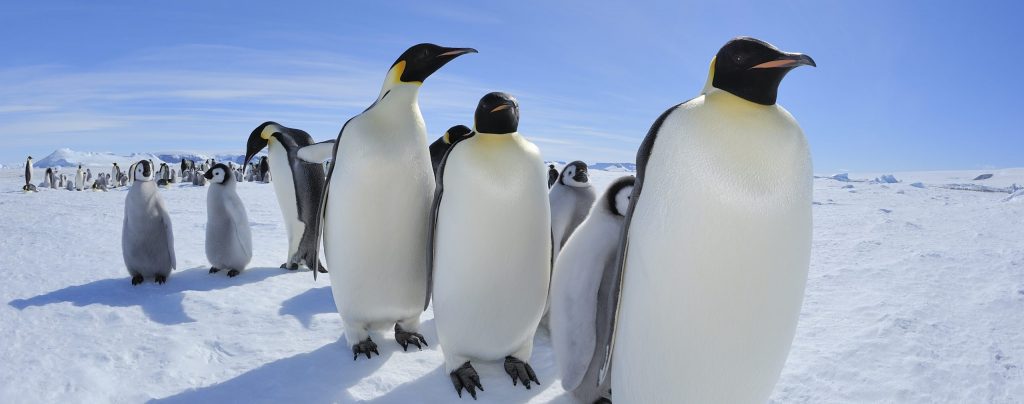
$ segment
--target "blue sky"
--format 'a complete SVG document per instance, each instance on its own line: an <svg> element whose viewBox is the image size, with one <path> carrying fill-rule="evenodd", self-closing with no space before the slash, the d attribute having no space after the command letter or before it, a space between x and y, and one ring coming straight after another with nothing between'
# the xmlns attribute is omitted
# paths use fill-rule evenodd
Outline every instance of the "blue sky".
<svg viewBox="0 0 1024 404"><path fill-rule="evenodd" d="M178 150L243 152L248 133L265 119L308 130L317 141L335 137L343 122L374 101L387 68L406 47L421 42L477 48L481 53L458 58L428 80L419 99L432 140L454 124L469 124L477 101L485 92L501 90L518 96L522 110L520 131L539 146L548 160L633 161L639 142L660 112L699 93L711 58L730 37L747 34L814 57L820 67L796 69L781 85L779 100L800 122L810 140L816 172L1023 167L1024 65L1020 3L872 1L598 2L571 1L453 2L266 2L174 1L176 2L6 2L0 9L0 135L4 140L0 161L14 163L29 153L39 159L57 148L120 152Z"/></svg>

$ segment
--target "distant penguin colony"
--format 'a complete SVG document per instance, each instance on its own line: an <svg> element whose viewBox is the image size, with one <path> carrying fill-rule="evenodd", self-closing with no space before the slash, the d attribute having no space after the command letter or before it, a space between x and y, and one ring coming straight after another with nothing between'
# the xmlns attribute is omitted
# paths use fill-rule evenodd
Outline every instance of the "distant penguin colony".
<svg viewBox="0 0 1024 404"><path fill-rule="evenodd" d="M545 308L551 265L550 213L545 173L538 148L518 133L519 107L514 97L504 93L489 93L481 99L475 114L475 134L453 145L439 165L431 222L431 243L428 247L430 280L438 336L445 359L445 367L459 396L465 388L474 399L482 383L472 363L501 361L512 382L530 388L532 383L540 383L530 364L534 335Z"/></svg>
<svg viewBox="0 0 1024 404"><path fill-rule="evenodd" d="M621 176L601 191L594 188L586 162L572 161L559 169L542 161L540 149L519 132L520 106L514 96L496 91L482 96L475 108L472 128L456 124L429 145L418 96L424 81L454 59L477 50L422 43L406 49L388 69L376 99L367 109L345 121L335 139L317 143L304 131L267 120L249 133L243 160L184 158L174 164L142 158L126 168L78 164L73 174L48 166L41 182L33 184L33 158L25 159L23 197L41 197L58 189L105 192L127 186L121 240L122 256L132 284L165 283L177 264L171 218L160 192L208 185L204 246L210 274L241 275L253 259L253 233L238 187L255 189L271 182L284 219L286 252L282 268L328 274L332 295L354 360L378 355L381 332L391 330L402 351L431 344L420 330L420 315L431 306L446 376L459 398L466 392L474 399L484 390L478 367L499 363L514 385L530 389L541 382L530 363L536 331L543 321L548 325L562 387L583 403L633 403L694 402L761 403L767 401L778 379L792 343L804 293L810 256L812 170L807 140L793 116L776 102L780 82L796 67L817 65L808 55L785 52L759 39L739 36L725 43L711 60L706 82L698 96L668 109L653 122L636 153L636 176Z"/></svg>
<svg viewBox="0 0 1024 404"><path fill-rule="evenodd" d="M149 160L141 160L135 167L135 181L126 195L122 236L122 250L125 264L133 285L141 284L146 277L159 284L163 284L176 265L173 234L171 221L164 203L153 180L154 171Z"/></svg>

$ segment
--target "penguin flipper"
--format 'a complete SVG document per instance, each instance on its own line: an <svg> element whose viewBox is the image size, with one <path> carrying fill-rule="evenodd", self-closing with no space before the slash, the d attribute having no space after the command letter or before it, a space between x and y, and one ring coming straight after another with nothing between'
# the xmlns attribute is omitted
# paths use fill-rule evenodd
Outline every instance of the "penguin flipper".
<svg viewBox="0 0 1024 404"><path fill-rule="evenodd" d="M327 141L316 143L302 147L297 152L297 157L302 160L308 163L315 163L319 164L326 160L333 159L336 140L327 140Z"/></svg>
<svg viewBox="0 0 1024 404"><path fill-rule="evenodd" d="M157 199L157 207L160 213L164 228L167 245L167 253L168 251L171 270L176 269L176 261L172 226L168 211L162 199Z"/></svg>
<svg viewBox="0 0 1024 404"><path fill-rule="evenodd" d="M669 108L661 114L652 125L637 151L636 166L637 171L628 209L624 217L624 224L620 235L619 248L615 264L608 267L608 273L604 275L608 282L603 281L598 296L607 296L606 301L599 303L608 314L603 321L597 325L597 340L602 341L607 341L604 358L601 362L599 384L604 384L609 374L615 342L614 338L620 302L622 282L626 259L628 255L629 233L633 214L641 196L646 167L652 154L658 133L666 119L681 106L694 100L692 99Z"/></svg>
<svg viewBox="0 0 1024 404"><path fill-rule="evenodd" d="M311 271L316 281L317 275L320 271L320 262L319 251L323 236L324 225L326 218L326 208L329 196L331 182L333 173L337 164L330 164L329 170L327 171L318 212L316 217L321 224L315 231L315 239L311 262L317 263L318 269ZM332 160L336 159L337 153L337 148L348 124L357 116L346 121L332 145L331 158Z"/></svg>
<svg viewBox="0 0 1024 404"><path fill-rule="evenodd" d="M426 269L427 273L426 282L426 292L424 306L424 311L429 305L432 294L433 275L434 267L433 263L435 250L435 237L437 221L440 205L443 195L443 182L445 166L448 158L455 149L455 146L459 143L474 136L476 132L470 132L469 134L456 140L448 147L441 159L435 173L435 191L428 219L428 227L426 251Z"/></svg>

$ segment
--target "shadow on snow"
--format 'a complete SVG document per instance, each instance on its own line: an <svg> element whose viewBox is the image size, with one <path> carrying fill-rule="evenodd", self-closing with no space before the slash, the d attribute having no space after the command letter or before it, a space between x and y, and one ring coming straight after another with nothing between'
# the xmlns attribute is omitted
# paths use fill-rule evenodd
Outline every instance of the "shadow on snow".
<svg viewBox="0 0 1024 404"><path fill-rule="evenodd" d="M250 268L233 278L228 278L222 274L210 275L206 266L172 272L165 285L157 285L148 278L146 283L136 286L131 285L130 277L105 279L82 285L72 286L26 299L18 299L8 302L10 306L22 310L28 307L67 302L79 307L95 304L100 304L115 307L124 307L139 306L149 319L160 324L171 325L196 321L185 313L182 303L185 291L211 291L258 282L270 277L288 273L278 268Z"/></svg>

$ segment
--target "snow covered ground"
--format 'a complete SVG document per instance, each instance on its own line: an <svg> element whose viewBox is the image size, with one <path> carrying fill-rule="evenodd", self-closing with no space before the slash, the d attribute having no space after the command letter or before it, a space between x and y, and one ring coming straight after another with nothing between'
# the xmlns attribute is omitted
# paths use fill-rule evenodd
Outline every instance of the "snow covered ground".
<svg viewBox="0 0 1024 404"><path fill-rule="evenodd" d="M380 403L452 402L457 400L442 363L431 310L423 314L423 331L431 347L417 352L403 353L389 334L377 338L382 356L353 361L325 278L314 282L309 271L289 272L278 268L285 256L284 229L271 184L242 183L237 189L247 204L255 246L251 268L236 278L209 274L204 252L205 188L179 184L162 191L174 224L178 269L166 284L132 287L119 253L124 192L56 191L22 194L21 167L0 170L0 403L89 402L379 402ZM805 302L790 358L772 398L772 402L1024 402L1024 197L937 187L944 184L1024 185L1024 169L922 173L850 173L849 178L870 180L884 174L894 174L899 184L815 180L814 246ZM527 390L512 385L499 364L478 365L485 389L478 402L572 402L560 388L547 335L539 332L532 362L543 385ZM602 188L622 173L591 170L596 185ZM994 173L990 180L971 181L977 174Z"/></svg>

